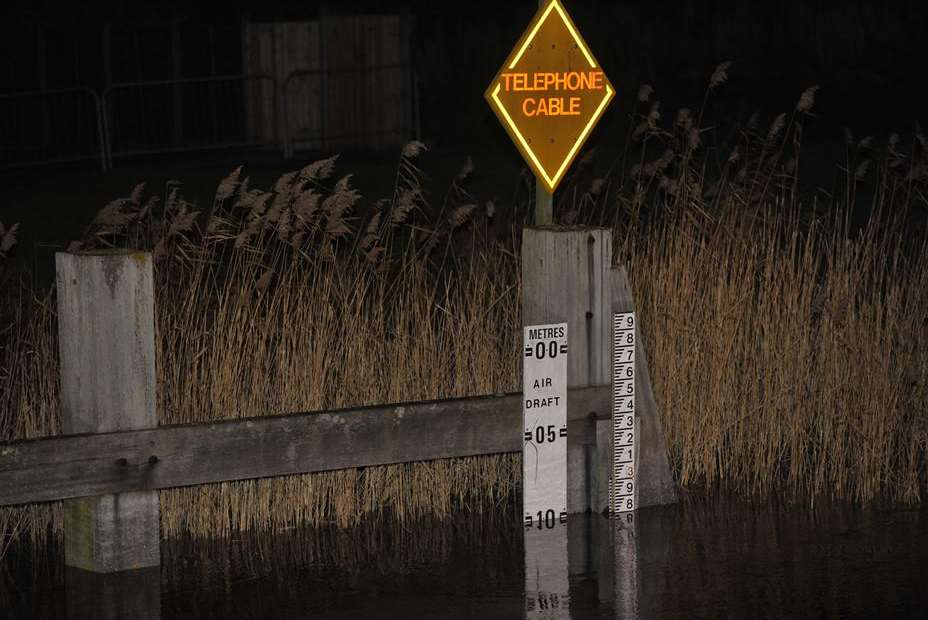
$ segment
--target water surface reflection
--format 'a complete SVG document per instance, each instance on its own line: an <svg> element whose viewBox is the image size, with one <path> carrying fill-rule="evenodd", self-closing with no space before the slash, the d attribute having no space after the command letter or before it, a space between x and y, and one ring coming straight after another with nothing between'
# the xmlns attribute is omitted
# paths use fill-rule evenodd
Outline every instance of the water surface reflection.
<svg viewBox="0 0 928 620"><path fill-rule="evenodd" d="M312 529L240 537L228 543L186 540L164 543L160 579L149 575L126 589L54 569L41 570L22 552L7 559L0 575L0 601L7 617L76 618L121 616L116 605L144 605L146 615L134 607L133 618L271 618L294 617L357 618L625 618L869 616L925 617L928 599L928 513L925 509L880 511L837 506L795 507L772 501L750 503L727 498L689 499L679 506L640 510L632 520L611 521L596 515L574 517L550 531L523 531L515 503L492 514L462 516L444 521L420 521L401 528L376 519L352 530Z"/></svg>

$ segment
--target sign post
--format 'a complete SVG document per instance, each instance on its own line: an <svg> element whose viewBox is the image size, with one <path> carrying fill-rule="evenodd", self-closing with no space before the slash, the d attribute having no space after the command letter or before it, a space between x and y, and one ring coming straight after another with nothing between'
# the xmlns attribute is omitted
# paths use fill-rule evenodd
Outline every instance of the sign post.
<svg viewBox="0 0 928 620"><path fill-rule="evenodd" d="M588 438L568 452L566 420L566 384L600 384L605 358L594 335L606 318L586 307L601 301L605 290L601 271L595 267L608 249L577 235L556 243L557 231L544 230L542 236L551 235L541 246L567 251L567 245L578 245L570 255L581 260L588 283L580 300L569 289L525 292L523 317L526 325L525 392L524 506L526 526L536 522L542 527L566 520L566 514L590 508L589 463L595 440ZM540 0L537 12L485 91L485 98L536 177L535 225L553 225L552 196L616 92L559 0ZM569 360L552 357L546 361L528 356L534 330L563 330L565 353L567 325L583 328L576 332L586 346ZM557 281L579 282L578 274L561 273L562 262L559 256L528 265L523 244L523 270L539 276L543 271L551 275L545 287L557 287ZM534 401L544 403L548 411L543 417L529 408ZM531 300L532 296L552 297L541 304ZM535 386L535 380L551 381L551 385ZM561 369L539 367L548 363L560 365ZM549 429L552 434L550 446L540 440L548 438ZM529 429L534 415L541 421ZM574 481L579 468L580 481Z"/></svg>
<svg viewBox="0 0 928 620"><path fill-rule="evenodd" d="M553 224L553 194L547 192L541 180L536 175L535 188L535 214L534 223L538 226L544 226ZM539 0L539 9L545 8L546 0Z"/></svg>

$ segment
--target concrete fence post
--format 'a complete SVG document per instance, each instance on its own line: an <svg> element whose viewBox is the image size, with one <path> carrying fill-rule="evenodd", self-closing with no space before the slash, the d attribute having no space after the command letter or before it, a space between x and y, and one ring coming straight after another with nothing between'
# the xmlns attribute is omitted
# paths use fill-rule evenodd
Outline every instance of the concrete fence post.
<svg viewBox="0 0 928 620"><path fill-rule="evenodd" d="M567 321L569 334L568 383L569 388L611 385L612 312L633 312L635 308L625 269L612 269L612 232L603 228L553 226L524 228L522 252L523 326ZM568 434L567 461L568 512L575 513L587 511L601 512L608 507L608 479L612 464L612 424L610 411L582 411L587 423ZM640 421L638 491L638 507L676 502L676 489L670 469L656 402L652 390L644 344L638 332L635 368L636 414ZM569 413L578 404L568 400L568 417L577 418L577 412Z"/></svg>
<svg viewBox="0 0 928 620"><path fill-rule="evenodd" d="M567 376L568 387L608 385L610 380L611 329L609 275L612 259L612 232L602 228L556 226L524 228L522 254L523 325L536 325L563 321L568 323L569 346ZM577 433L568 434L567 504L569 513L584 512L594 507L597 480L595 414L608 416L609 411L597 412L582 412L587 421ZM574 417L570 412L573 404L568 400L568 417Z"/></svg>
<svg viewBox="0 0 928 620"><path fill-rule="evenodd" d="M56 253L56 270L58 308L62 430L65 434L94 433L143 429L157 426L152 258L147 252L106 251L83 253ZM64 501L65 565L99 573L107 573L156 566L160 564L159 503L157 491L141 491ZM109 467L128 471L132 468L153 467L158 455L151 455L143 464L117 458Z"/></svg>

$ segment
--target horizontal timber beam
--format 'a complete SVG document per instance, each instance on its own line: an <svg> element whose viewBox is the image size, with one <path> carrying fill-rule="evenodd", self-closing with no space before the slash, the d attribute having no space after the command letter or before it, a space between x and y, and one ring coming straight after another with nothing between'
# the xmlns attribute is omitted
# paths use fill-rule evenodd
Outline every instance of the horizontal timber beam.
<svg viewBox="0 0 928 620"><path fill-rule="evenodd" d="M290 414L108 433L65 435L0 444L0 505L11 505L117 493L399 463L522 451L522 394L514 394L379 406L324 412ZM583 442L585 426L611 414L609 386L571 388L568 400L568 440Z"/></svg>

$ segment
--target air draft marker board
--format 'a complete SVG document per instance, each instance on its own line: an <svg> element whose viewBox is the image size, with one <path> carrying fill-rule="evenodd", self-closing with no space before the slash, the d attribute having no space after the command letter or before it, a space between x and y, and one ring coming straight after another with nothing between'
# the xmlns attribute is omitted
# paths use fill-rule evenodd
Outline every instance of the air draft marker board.
<svg viewBox="0 0 928 620"><path fill-rule="evenodd" d="M612 413L613 425L613 470L611 474L610 495L610 507L614 513L634 511L637 505L637 464L636 460L638 431L635 413L635 372L636 320L634 312L628 313L617 313L613 315L613 409Z"/></svg>
<svg viewBox="0 0 928 620"><path fill-rule="evenodd" d="M567 360L568 344L566 323L526 326L524 330L523 369L523 501L525 526L549 529L567 520L567 493L566 482L567 460Z"/></svg>

